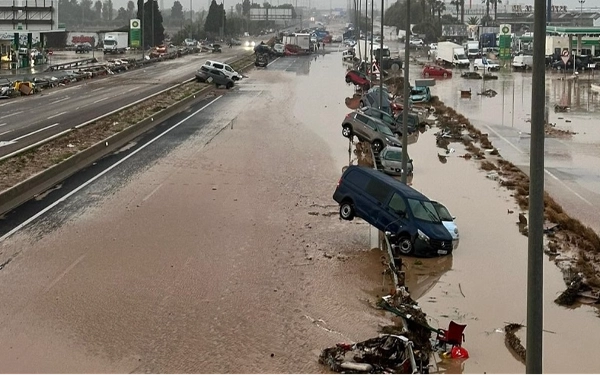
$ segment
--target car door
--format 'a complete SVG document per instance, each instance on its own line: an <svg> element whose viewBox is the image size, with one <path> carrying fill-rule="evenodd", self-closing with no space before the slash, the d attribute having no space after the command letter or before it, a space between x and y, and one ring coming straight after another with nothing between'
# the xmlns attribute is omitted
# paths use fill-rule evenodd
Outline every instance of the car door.
<svg viewBox="0 0 600 375"><path fill-rule="evenodd" d="M379 212L377 220L377 226L393 233L398 233L401 229L407 225L408 219L407 206L403 197L396 192L394 192L384 204Z"/></svg>
<svg viewBox="0 0 600 375"><path fill-rule="evenodd" d="M378 125L376 120L369 118L366 124L367 124L366 130L367 132L367 138L370 142L371 141L375 139L381 139L382 137L378 129Z"/></svg>
<svg viewBox="0 0 600 375"><path fill-rule="evenodd" d="M367 127L368 117L365 116L359 113L358 112L355 116L355 124L353 130L357 135L359 138L363 139L367 138L369 133L367 129Z"/></svg>

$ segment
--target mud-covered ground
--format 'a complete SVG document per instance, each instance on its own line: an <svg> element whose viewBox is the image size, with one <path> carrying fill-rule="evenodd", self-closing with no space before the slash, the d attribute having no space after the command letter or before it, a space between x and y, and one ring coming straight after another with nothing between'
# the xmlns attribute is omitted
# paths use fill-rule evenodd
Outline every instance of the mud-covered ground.
<svg viewBox="0 0 600 375"><path fill-rule="evenodd" d="M379 326L390 324L390 316L373 309L369 301L382 294L381 252L369 250L369 228L360 221L340 223L331 197L343 166L348 163L348 141L341 136L341 121L346 113L345 98L353 96L353 89L344 83L341 55L334 53L309 59L282 59L265 70L254 71L239 89L218 100L206 110L195 115L193 107L186 115L192 116L179 127L141 151L2 244L0 264L8 254L16 254L0 273L2 295L0 337L7 349L0 352L3 368L8 372L324 372L317 360L320 350L341 341L358 341L374 336ZM517 205L509 192L487 177L474 160L459 157L467 152L459 147L448 158L439 158L433 131L427 131L408 149L415 166L413 187L445 204L456 217L461 235L460 246L451 257L428 259L406 258L408 285L435 327L446 327L450 319L467 324L465 346L471 354L467 362L434 360L433 372L524 372L524 365L504 346L504 322L525 323L526 238L518 232ZM593 308L565 309L552 302L565 285L553 262L545 262L545 329L545 372L590 372L600 364L595 353L597 319Z"/></svg>

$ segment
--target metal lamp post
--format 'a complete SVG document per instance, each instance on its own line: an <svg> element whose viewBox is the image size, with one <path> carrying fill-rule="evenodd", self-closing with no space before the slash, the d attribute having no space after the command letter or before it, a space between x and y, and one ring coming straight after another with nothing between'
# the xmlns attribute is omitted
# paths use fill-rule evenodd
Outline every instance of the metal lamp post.
<svg viewBox="0 0 600 375"><path fill-rule="evenodd" d="M406 0L406 14L405 37L405 56L403 66L404 71L403 90L403 108L402 147L402 168L401 181L406 184L407 182L407 171L408 153L407 149L408 145L408 122L409 100L410 89L409 76L410 42L410 6L411 0Z"/></svg>
<svg viewBox="0 0 600 375"><path fill-rule="evenodd" d="M580 12L582 15L583 11L583 4L587 1L585 0L578 0L578 1L580 4Z"/></svg>
<svg viewBox="0 0 600 375"><path fill-rule="evenodd" d="M190 0L190 39L193 39L193 7L192 0Z"/></svg>

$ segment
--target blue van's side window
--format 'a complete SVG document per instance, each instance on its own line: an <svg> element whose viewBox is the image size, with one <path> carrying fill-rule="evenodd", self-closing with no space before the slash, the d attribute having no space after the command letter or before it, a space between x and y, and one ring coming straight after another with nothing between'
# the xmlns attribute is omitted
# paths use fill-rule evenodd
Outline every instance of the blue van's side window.
<svg viewBox="0 0 600 375"><path fill-rule="evenodd" d="M395 193L394 193L391 198L389 204L388 202L388 207L392 209L393 211L398 212L406 212L406 204L403 198L399 194Z"/></svg>
<svg viewBox="0 0 600 375"><path fill-rule="evenodd" d="M356 170L353 171L352 171L346 176L346 180L357 186L360 190L365 190L367 186L367 184L369 180L367 175Z"/></svg>
<svg viewBox="0 0 600 375"><path fill-rule="evenodd" d="M384 204L387 203L387 197L389 196L390 188L388 185L382 182L375 178L372 178L369 182L366 188L366 193L370 195L378 201Z"/></svg>

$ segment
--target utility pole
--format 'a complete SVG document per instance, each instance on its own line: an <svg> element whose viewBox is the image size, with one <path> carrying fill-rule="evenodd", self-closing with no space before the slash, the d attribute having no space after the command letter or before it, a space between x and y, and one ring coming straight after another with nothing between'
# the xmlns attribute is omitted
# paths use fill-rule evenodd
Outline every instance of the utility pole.
<svg viewBox="0 0 600 375"><path fill-rule="evenodd" d="M406 0L406 14L405 37L405 55L403 65L404 72L403 89L403 107L402 116L403 120L402 141L402 167L401 180L405 185L407 182L407 169L408 153L407 149L408 145L408 123L409 101L410 86L409 79L409 70L410 48L409 40L410 30L410 18L411 13L410 6L411 0Z"/></svg>
<svg viewBox="0 0 600 375"><path fill-rule="evenodd" d="M534 0L534 23L532 97L530 155L529 210L528 241L527 293L526 368L527 374L541 374L543 370L543 264L544 260L543 245L544 203L544 158L545 124L545 31L546 27L545 10L545 0Z"/></svg>
<svg viewBox="0 0 600 375"><path fill-rule="evenodd" d="M193 39L193 7L192 0L190 0L190 39Z"/></svg>
<svg viewBox="0 0 600 375"><path fill-rule="evenodd" d="M222 0L222 7L223 11L222 18L221 37L221 40L224 40L225 30L225 21L226 13L224 4L224 0Z"/></svg>
<svg viewBox="0 0 600 375"><path fill-rule="evenodd" d="M156 46L155 45L155 37L154 18L154 12L155 0L152 0L151 7L151 29L151 35L152 47Z"/></svg>
<svg viewBox="0 0 600 375"><path fill-rule="evenodd" d="M368 55L367 42L367 34L366 36L368 29L368 0L364 0L365 2L365 40L364 44L365 50L364 49L365 67L365 77L367 74L368 65L368 61L367 57Z"/></svg>
<svg viewBox="0 0 600 375"><path fill-rule="evenodd" d="M379 99L380 107L379 109L381 110L381 106L383 101L383 76L381 67L382 65L383 58L384 36L384 26L383 22L384 10L384 0L381 0L381 37L380 35L381 40L379 52L379 60L380 67L379 65L380 77L380 95Z"/></svg>
<svg viewBox="0 0 600 375"><path fill-rule="evenodd" d="M371 0L371 29L370 31L371 35L370 46L371 44L370 53L370 61L371 65L370 74L370 79L372 82L373 78L373 66L372 68L373 62L373 44L374 24L373 20L374 10L374 1L376 0ZM383 78L380 74L380 82Z"/></svg>
<svg viewBox="0 0 600 375"><path fill-rule="evenodd" d="M145 44L145 31L144 33L145 27L145 22L144 11L145 5L143 1L142 0L142 4L141 15L142 16L141 23L141 39L142 49L141 47L142 53L142 61L144 58Z"/></svg>

